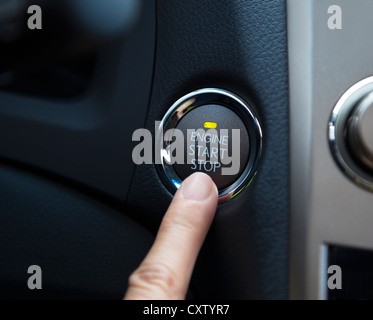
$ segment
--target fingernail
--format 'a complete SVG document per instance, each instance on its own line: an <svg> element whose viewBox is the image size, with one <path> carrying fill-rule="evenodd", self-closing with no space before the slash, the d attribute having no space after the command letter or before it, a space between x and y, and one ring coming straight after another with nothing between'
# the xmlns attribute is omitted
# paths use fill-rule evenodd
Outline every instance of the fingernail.
<svg viewBox="0 0 373 320"><path fill-rule="evenodd" d="M205 200L210 196L212 188L213 188L214 184L209 176L203 173L198 172L193 174L186 179L184 181L181 186L181 193L184 198L192 200L201 201Z"/></svg>

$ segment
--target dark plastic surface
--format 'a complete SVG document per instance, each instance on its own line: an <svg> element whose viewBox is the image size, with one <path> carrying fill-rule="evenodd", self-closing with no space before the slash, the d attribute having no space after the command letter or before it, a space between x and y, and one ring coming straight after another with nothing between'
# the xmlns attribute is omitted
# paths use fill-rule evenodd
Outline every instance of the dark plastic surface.
<svg viewBox="0 0 373 320"><path fill-rule="evenodd" d="M154 81L150 109L146 126L154 132L154 120L160 120L172 103L185 94L200 88L215 87L226 89L248 100L252 99L256 105L263 127L264 136L263 153L257 176L249 187L234 199L220 206L215 220L197 264L192 283L193 294L198 298L283 299L288 298L288 238L289 192L288 102L286 18L285 0L259 0L253 1L239 0L207 1L159 0L157 7L157 48ZM142 165L137 168L128 200L128 212L155 231L172 197L160 180L153 165Z"/></svg>
<svg viewBox="0 0 373 320"><path fill-rule="evenodd" d="M205 158L206 162L201 162L202 156L207 147L207 152L211 151L210 144L206 143L205 148L200 150L198 142L193 144L193 150L187 150L187 141L185 141L185 164L174 164L176 171L180 178L184 179L194 172L199 171L206 173L213 179L219 190L229 186L240 177L247 163L250 151L250 146L248 133L242 120L231 110L225 107L214 105L208 105L196 108L186 114L175 127L182 131L187 140L187 130L190 129L196 130L200 129L208 131L204 127L204 122L208 121L217 123L216 131L218 135L214 135L220 142L218 148L217 156L210 154ZM232 151L232 129L236 129L240 130L240 167L237 175L222 175L222 168L231 166L232 164L226 165L222 163L221 157L233 156ZM187 159L187 154L193 152L195 153L194 163L190 164L186 163ZM221 129L228 129L228 139L223 141L221 137L223 136L220 132ZM218 166L216 170L213 169L216 163Z"/></svg>
<svg viewBox="0 0 373 320"><path fill-rule="evenodd" d="M36 65L43 65L47 60L54 61L64 57L74 56L89 52L96 49L112 40L129 32L139 17L142 0L108 0L104 2L100 0L66 0L62 1L56 0L1 0L0 5L1 18L0 23L0 50L2 58L0 62L0 72L26 68L32 68ZM34 15L37 10L35 6L39 6L41 11L41 25L36 29L32 29L38 20ZM31 22L31 30L28 23Z"/></svg>
<svg viewBox="0 0 373 320"><path fill-rule="evenodd" d="M144 4L141 20L130 35L99 52L94 77L86 93L73 99L50 99L0 92L0 158L10 159L6 163L13 164L13 160L25 164L24 171L0 163L0 298L85 299L89 298L112 299L121 299L126 289L129 274L141 262L153 239L148 231L126 217L118 203L123 206L134 169L131 155L133 130L144 126L150 94L153 69L155 41L155 1L147 0ZM43 273L43 289L38 291L30 291L27 286L27 268L33 264L41 266ZM60 177L56 183L37 176L41 173L48 178L53 173ZM90 197L77 192L76 189L87 191ZM115 208L107 207L104 203L115 203ZM70 187L61 186L67 181Z"/></svg>
<svg viewBox="0 0 373 320"><path fill-rule="evenodd" d="M0 157L19 161L60 175L86 185L118 199L124 200L133 174L134 165L132 161L132 134L135 130L144 126L151 88L155 42L155 0L144 1L143 9L139 22L125 39L112 44L99 53L95 76L87 93L74 99L64 100L53 100L19 95L0 92L0 134L1 140Z"/></svg>
<svg viewBox="0 0 373 320"><path fill-rule="evenodd" d="M0 278L0 298L55 299L121 299L126 289L129 275L139 264L149 249L153 239L149 232L123 215L122 213L72 189L36 176L19 169L15 169L1 163L0 168ZM42 270L42 290L29 290L27 284L28 279L31 275L26 272L31 265L39 265Z"/></svg>

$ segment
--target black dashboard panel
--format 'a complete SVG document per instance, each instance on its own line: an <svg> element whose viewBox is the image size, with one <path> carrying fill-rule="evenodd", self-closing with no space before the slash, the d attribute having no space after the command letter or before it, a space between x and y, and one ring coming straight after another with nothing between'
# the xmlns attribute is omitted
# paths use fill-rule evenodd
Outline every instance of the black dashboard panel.
<svg viewBox="0 0 373 320"><path fill-rule="evenodd" d="M191 287L194 295L199 298L276 299L287 299L288 267L289 167L288 128L288 92L286 14L285 1L238 1L234 0L206 1L158 0L157 5L157 42L155 68L152 94L146 127L154 132L154 121L161 119L169 107L179 98L188 92L205 87L216 87L226 89L243 97L254 101L263 126L263 157L254 182L236 198L220 206L214 223L198 261ZM128 211L135 215L136 219L155 231L171 199L171 195L162 184L154 167L148 164L137 167L127 203Z"/></svg>

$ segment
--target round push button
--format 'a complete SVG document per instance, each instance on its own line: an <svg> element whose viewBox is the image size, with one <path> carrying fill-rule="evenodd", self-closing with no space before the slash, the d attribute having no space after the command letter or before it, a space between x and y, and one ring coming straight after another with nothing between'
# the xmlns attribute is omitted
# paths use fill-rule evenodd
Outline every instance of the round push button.
<svg viewBox="0 0 373 320"><path fill-rule="evenodd" d="M176 126L183 133L187 143L185 143L185 160L184 164L174 164L174 167L179 177L183 180L195 171L203 172L209 175L215 182L219 190L226 188L233 184L240 176L243 172L248 161L250 150L250 143L248 133L245 125L238 115L230 109L219 105L205 105L196 108L184 116ZM236 130L239 138L239 145L234 146L232 139L232 130ZM223 174L223 168L228 168L232 165L236 166L235 173L229 174ZM192 159L187 162L188 155ZM235 152L231 151L235 148Z"/></svg>
<svg viewBox="0 0 373 320"><path fill-rule="evenodd" d="M175 191L186 177L197 171L206 173L213 179L219 190L219 202L227 201L236 195L251 182L256 173L256 169L261 155L262 145L262 132L260 124L252 106L237 96L225 90L212 88L197 90L183 97L174 103L163 118L157 131L156 144L160 146L158 155L161 163L158 167L161 178L171 191Z"/></svg>

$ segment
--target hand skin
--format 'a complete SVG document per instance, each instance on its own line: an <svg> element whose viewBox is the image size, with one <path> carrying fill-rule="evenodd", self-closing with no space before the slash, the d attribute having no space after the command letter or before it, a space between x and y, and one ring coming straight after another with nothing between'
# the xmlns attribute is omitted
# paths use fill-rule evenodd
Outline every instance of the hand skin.
<svg viewBox="0 0 373 320"><path fill-rule="evenodd" d="M129 278L129 286L124 299L129 300L160 300L185 299L191 276L197 257L215 214L218 201L218 192L215 184L208 175L201 173L195 173L185 179L175 195L163 219L156 238L154 244L141 264Z"/></svg>

